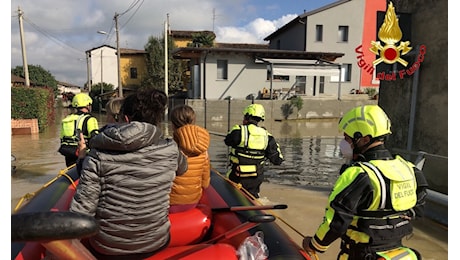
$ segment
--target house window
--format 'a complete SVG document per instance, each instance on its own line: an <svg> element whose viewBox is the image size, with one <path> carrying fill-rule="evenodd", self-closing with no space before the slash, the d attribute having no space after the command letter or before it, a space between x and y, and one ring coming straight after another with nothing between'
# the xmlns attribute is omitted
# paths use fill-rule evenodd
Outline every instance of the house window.
<svg viewBox="0 0 460 260"><path fill-rule="evenodd" d="M226 80L228 79L228 61L226 60L217 60L217 79Z"/></svg>
<svg viewBox="0 0 460 260"><path fill-rule="evenodd" d="M277 50L281 49L281 41L278 39L276 42L276 49L279 49Z"/></svg>
<svg viewBox="0 0 460 260"><path fill-rule="evenodd" d="M325 79L325 77L324 76L320 76L319 81L319 93L324 93Z"/></svg>
<svg viewBox="0 0 460 260"><path fill-rule="evenodd" d="M338 42L348 42L348 37L349 27L347 26L339 26L338 31Z"/></svg>
<svg viewBox="0 0 460 260"><path fill-rule="evenodd" d="M323 25L316 25L316 41L318 42L322 42L323 40Z"/></svg>
<svg viewBox="0 0 460 260"><path fill-rule="evenodd" d="M286 75L274 75L273 78L273 80L280 81L289 81L290 79L290 77ZM267 78L265 79L270 80L271 74L271 73L270 69L267 69Z"/></svg>
<svg viewBox="0 0 460 260"><path fill-rule="evenodd" d="M296 76L296 93L299 94L306 94L306 76Z"/></svg>
<svg viewBox="0 0 460 260"><path fill-rule="evenodd" d="M343 64L344 68L342 69L344 70L343 74L342 78L343 76L343 81L348 82L352 81L351 80L351 76L352 64Z"/></svg>
<svg viewBox="0 0 460 260"><path fill-rule="evenodd" d="M274 75L273 79L275 80L282 81L289 81L290 79L290 77L285 75Z"/></svg>
<svg viewBox="0 0 460 260"><path fill-rule="evenodd" d="M138 75L137 72L137 68L130 68L130 78L133 79L137 79Z"/></svg>
<svg viewBox="0 0 460 260"><path fill-rule="evenodd" d="M341 69L341 82L349 82L351 81L352 65L353 64L342 64ZM331 82L338 82L339 78L338 76L331 76Z"/></svg>

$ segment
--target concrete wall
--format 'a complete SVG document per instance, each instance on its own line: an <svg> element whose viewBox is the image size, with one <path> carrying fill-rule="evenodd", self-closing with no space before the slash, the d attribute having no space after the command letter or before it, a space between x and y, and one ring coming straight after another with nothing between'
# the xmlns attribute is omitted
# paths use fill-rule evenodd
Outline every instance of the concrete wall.
<svg viewBox="0 0 460 260"><path fill-rule="evenodd" d="M388 114L392 122L393 133L389 141L390 146L413 152L422 151L429 153L424 169L431 188L441 192L447 194L447 188L448 170L447 166L448 146L448 51L448 0L435 1L431 0L403 0L394 2L396 12L411 13L411 47L426 45L426 52L422 63L418 71L419 75L393 81L382 81L379 93L379 103ZM413 63L419 53L417 50L409 63ZM411 113L415 114L411 122Z"/></svg>
<svg viewBox="0 0 460 260"><path fill-rule="evenodd" d="M367 95L351 95L344 96L342 100L338 100L333 98L303 98L303 107L298 113L294 107L293 113L287 118L290 120L333 120L336 125L343 113L356 106L368 104L377 104L377 100L370 100ZM245 107L253 102L250 100L219 100L209 101L188 99L184 102L193 107L197 115L197 124L204 126L209 130L213 132L213 125L218 125L220 129L226 129L228 125L231 126L242 122L243 117L242 112ZM288 100L254 100L254 103L262 104L265 107L266 117L265 123L267 124L271 121L282 121L284 118L281 107L291 101ZM175 105L185 101L173 100L174 104L170 104L170 107L174 107ZM333 127L334 131L337 128ZM206 119L204 116L206 113Z"/></svg>

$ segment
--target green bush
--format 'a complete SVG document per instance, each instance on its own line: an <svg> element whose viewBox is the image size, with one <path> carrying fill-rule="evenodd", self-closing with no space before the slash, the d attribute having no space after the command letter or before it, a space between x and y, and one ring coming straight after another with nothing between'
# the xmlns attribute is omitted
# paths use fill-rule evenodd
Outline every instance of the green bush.
<svg viewBox="0 0 460 260"><path fill-rule="evenodd" d="M299 112L303 107L303 99L301 97L297 96L296 96L291 99L290 100L291 105L297 109L297 113L299 113Z"/></svg>
<svg viewBox="0 0 460 260"><path fill-rule="evenodd" d="M54 104L54 96L52 88L42 87L11 87L11 119L32 119L37 118L40 132L43 132L50 124L54 122L55 115Z"/></svg>

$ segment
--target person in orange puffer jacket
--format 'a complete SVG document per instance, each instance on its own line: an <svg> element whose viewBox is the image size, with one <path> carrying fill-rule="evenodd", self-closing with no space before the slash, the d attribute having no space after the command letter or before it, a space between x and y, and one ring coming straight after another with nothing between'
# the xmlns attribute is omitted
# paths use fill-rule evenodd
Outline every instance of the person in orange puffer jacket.
<svg viewBox="0 0 460 260"><path fill-rule="evenodd" d="M210 137L209 133L205 128L195 125L196 117L193 108L187 105L178 105L171 112L171 120L173 132L173 137L184 154L186 155L188 163L188 170L182 175L175 178L170 195L170 207L169 212L173 213L185 211L196 207L202 195L204 189L208 187L210 183L210 160L208 154L208 150L210 143Z"/></svg>

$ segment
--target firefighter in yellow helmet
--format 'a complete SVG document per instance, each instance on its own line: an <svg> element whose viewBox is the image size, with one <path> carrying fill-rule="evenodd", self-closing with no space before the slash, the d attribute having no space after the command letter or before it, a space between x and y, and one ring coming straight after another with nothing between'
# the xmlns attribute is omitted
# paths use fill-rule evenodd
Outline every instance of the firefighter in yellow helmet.
<svg viewBox="0 0 460 260"><path fill-rule="evenodd" d="M332 242L341 237L341 249L337 259L408 259L421 259L419 254L416 250L402 246L402 238L412 233L412 226L411 221L416 217L422 217L426 194L427 183L421 170L417 169L411 162L405 160L399 155L392 155L384 144L385 138L391 134L391 123L385 112L377 105L366 105L353 108L344 115L339 123L339 130L343 131L345 139L353 152L353 159L351 165L343 171L337 180L329 196L328 203L323 220L312 238L308 236L303 240L303 248L312 255L318 252L322 253L326 251Z"/></svg>
<svg viewBox="0 0 460 260"><path fill-rule="evenodd" d="M92 106L92 99L87 93L77 93L72 100L72 105L77 111L74 113L70 114L63 119L61 125L60 138L61 144L58 151L65 157L66 166L68 167L76 163L78 156L78 142L80 137L79 133L82 132L87 144L91 137L99 133L99 128L97 119L91 114Z"/></svg>
<svg viewBox="0 0 460 260"><path fill-rule="evenodd" d="M243 114L244 115L243 124L233 126L224 141L226 145L231 147L229 156L231 167L228 174L229 179L236 183L241 183L242 187L250 193L254 198L259 198L260 186L264 179L263 172L264 163L266 159L276 165L280 165L284 160L279 145L274 138L265 128L258 126L258 123L265 120L265 112L264 107L260 104L251 104L244 109Z"/></svg>

